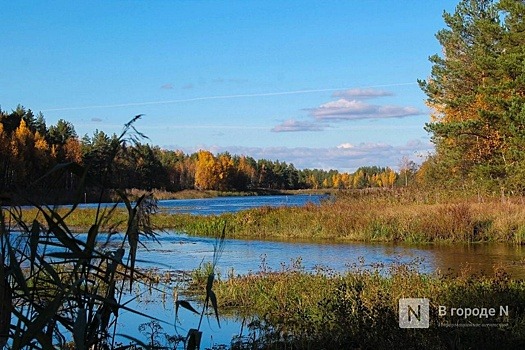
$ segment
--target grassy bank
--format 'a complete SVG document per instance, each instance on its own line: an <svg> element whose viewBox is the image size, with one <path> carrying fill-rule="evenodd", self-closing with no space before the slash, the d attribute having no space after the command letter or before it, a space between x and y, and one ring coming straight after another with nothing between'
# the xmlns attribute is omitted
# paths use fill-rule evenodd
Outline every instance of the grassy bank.
<svg viewBox="0 0 525 350"><path fill-rule="evenodd" d="M158 200L185 199L195 199L221 197L246 196L273 195L284 195L307 194L328 194L337 192L337 190L331 189L317 189L283 190L261 189L256 189L244 191L228 191L206 190L183 190L175 192L171 192L155 189L153 191L149 191L134 189L128 191L130 195L137 198L144 194L152 193L154 198Z"/></svg>
<svg viewBox="0 0 525 350"><path fill-rule="evenodd" d="M242 339L243 349L454 349L516 349L525 347L525 281L510 280L502 270L490 277L470 276L455 278L421 274L406 266L394 266L386 273L378 269L371 271L354 271L343 274L323 273L307 273L296 266L277 273L264 272L230 279L217 284L215 290L222 310L230 309L252 321ZM398 303L400 298L430 298L430 327L426 329L403 329L399 328ZM451 314L451 308L496 309L496 315L487 317L460 317ZM439 316L439 306L446 306L447 315ZM500 306L508 307L508 315L500 314Z"/></svg>
<svg viewBox="0 0 525 350"><path fill-rule="evenodd" d="M346 194L338 196L336 200L324 202L320 206L310 205L303 207L260 208L221 216L198 217L194 216L158 217L158 221L165 227L170 227L196 235L214 235L226 222L228 237L249 238L324 240L347 242L355 241L376 242L406 242L411 243L434 242L478 242L493 241L520 244L525 243L525 207L519 198L505 200L490 198L468 198L454 199L445 195L429 195L412 193L379 192L365 195Z"/></svg>

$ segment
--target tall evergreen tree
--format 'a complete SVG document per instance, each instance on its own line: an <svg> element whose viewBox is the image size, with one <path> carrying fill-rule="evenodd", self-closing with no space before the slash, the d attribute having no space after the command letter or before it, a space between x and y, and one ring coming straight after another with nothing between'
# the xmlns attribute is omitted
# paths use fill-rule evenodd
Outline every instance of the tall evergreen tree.
<svg viewBox="0 0 525 350"><path fill-rule="evenodd" d="M436 36L443 49L443 56L435 55L429 58L433 65L429 80L418 82L428 97L427 103L433 109L432 120L426 126L436 146L436 154L425 167L426 171L439 177L435 179L441 184L448 183L453 186L516 189L518 182L514 180L519 168L517 164L523 164L523 153L516 147L523 142L524 74L523 23L524 7L523 2L506 0L500 2L489 0L462 0L453 14L445 13L443 17L448 28L438 32Z"/></svg>

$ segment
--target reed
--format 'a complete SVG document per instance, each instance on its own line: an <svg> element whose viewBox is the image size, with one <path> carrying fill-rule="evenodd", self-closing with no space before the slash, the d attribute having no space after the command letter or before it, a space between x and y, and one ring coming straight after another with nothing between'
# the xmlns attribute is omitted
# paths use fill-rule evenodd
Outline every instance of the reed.
<svg viewBox="0 0 525 350"><path fill-rule="evenodd" d="M157 235L150 218L157 208L156 200L149 195L132 198L123 190L115 190L125 207L119 211L115 205L98 204L96 209L78 210L78 206L58 208L32 202L32 209L23 209L18 206L0 205L0 346L12 349L128 349L155 348L158 331L157 319L129 306L127 298L135 288L152 290L162 283L161 276L155 271L139 271L136 266L138 252L144 240L155 240ZM133 341L134 345L121 347L116 342L117 330L122 328L118 318L121 311L129 312L134 315L147 317L152 321L145 325L143 330L150 335L148 345L125 332L122 336ZM77 177L76 200L77 205L86 191L87 168L75 163L66 163L57 165L36 182L28 185L28 189L39 187L47 177L52 180L65 174ZM110 168L118 154L125 151L125 145L143 135L132 126L140 114L126 124L120 137L112 144L105 168L107 179L117 170ZM207 279L205 304L200 318L210 305L218 316L216 297L212 288L215 275L211 274ZM185 342L185 349L198 349L201 333L198 329L190 329ZM214 248L214 267L223 248L224 229L221 238ZM105 241L101 234L117 231L123 232L114 242ZM98 186L99 198L105 198L108 191L103 180ZM195 311L188 301L175 299L175 305ZM73 226L86 234L81 236L73 232ZM130 130L134 132L129 140L126 135ZM171 283L171 274L166 274L167 281Z"/></svg>

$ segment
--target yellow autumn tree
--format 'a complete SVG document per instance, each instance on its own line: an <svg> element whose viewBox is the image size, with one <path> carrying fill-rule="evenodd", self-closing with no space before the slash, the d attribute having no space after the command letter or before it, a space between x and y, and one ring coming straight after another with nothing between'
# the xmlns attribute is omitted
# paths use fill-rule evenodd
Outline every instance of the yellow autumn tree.
<svg viewBox="0 0 525 350"><path fill-rule="evenodd" d="M391 168L387 168L385 171L380 174L381 181L382 183L382 187L388 187L393 188L393 186L397 178L397 174Z"/></svg>
<svg viewBox="0 0 525 350"><path fill-rule="evenodd" d="M388 183L391 188L393 188L396 181L398 177L397 173L394 170L390 169L389 169L388 178Z"/></svg>
<svg viewBox="0 0 525 350"><path fill-rule="evenodd" d="M370 185L373 187L383 187L385 182L382 175L384 175L381 173L379 174L373 174L371 177L370 181Z"/></svg>
<svg viewBox="0 0 525 350"><path fill-rule="evenodd" d="M34 155L36 159L37 162L43 167L47 166L48 165L50 160L49 153L49 146L47 142L43 136L41 136L39 132L35 132L34 137Z"/></svg>
<svg viewBox="0 0 525 350"><path fill-rule="evenodd" d="M314 174L311 174L307 179L307 183L314 189L318 189L319 187L319 183L317 179Z"/></svg>
<svg viewBox="0 0 525 350"><path fill-rule="evenodd" d="M223 191L230 189L230 183L233 179L234 167L233 161L229 155L224 154L219 156L219 157L215 163L215 172L214 177L215 175L216 180L214 188L215 189Z"/></svg>
<svg viewBox="0 0 525 350"><path fill-rule="evenodd" d="M34 136L27 126L26 121L22 119L18 128L11 134L10 146L12 157L12 167L14 178L19 183L27 183L28 178L32 163L31 160L32 150L34 143Z"/></svg>
<svg viewBox="0 0 525 350"><path fill-rule="evenodd" d="M23 118L19 125L10 136L8 143L10 156L10 171L12 175L11 181L19 185L29 183L42 175L48 168L52 161L49 146L43 135L38 132L33 132L28 126ZM2 131L4 142L7 140L7 136Z"/></svg>
<svg viewBox="0 0 525 350"><path fill-rule="evenodd" d="M30 145L30 144L34 142L34 136L31 132L26 123L25 120L22 119L19 126L12 135L10 144L11 146L11 151L14 157L19 161L24 161L24 157L26 150Z"/></svg>
<svg viewBox="0 0 525 350"><path fill-rule="evenodd" d="M197 151L197 157L195 173L195 188L200 190L204 190L215 189L217 181L216 174L216 160L212 153L204 150Z"/></svg>
<svg viewBox="0 0 525 350"><path fill-rule="evenodd" d="M341 179L342 187L345 188L351 188L352 186L352 178L350 174L348 173L345 173L341 174Z"/></svg>
<svg viewBox="0 0 525 350"><path fill-rule="evenodd" d="M342 175L338 173L332 176L332 187L337 189L340 188L344 187L342 181L341 182Z"/></svg>
<svg viewBox="0 0 525 350"><path fill-rule="evenodd" d="M353 182L352 187L355 188L361 188L365 187L366 183L365 173L361 170L359 170L354 174L353 178Z"/></svg>
<svg viewBox="0 0 525 350"><path fill-rule="evenodd" d="M65 156L65 159L70 162L75 162L80 164L82 161L82 148L80 141L76 138L73 137L68 139L63 147L64 152Z"/></svg>

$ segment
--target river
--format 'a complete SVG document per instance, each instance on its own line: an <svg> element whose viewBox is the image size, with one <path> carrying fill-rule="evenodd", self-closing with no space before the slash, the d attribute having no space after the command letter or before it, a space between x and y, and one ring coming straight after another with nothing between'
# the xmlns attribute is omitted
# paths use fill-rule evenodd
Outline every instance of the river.
<svg viewBox="0 0 525 350"><path fill-rule="evenodd" d="M455 273L466 267L473 273L492 273L495 266L503 266L515 278L525 278L525 270L523 262L525 258L525 248L519 245L499 243L451 244L432 244L412 245L388 243L359 243L337 244L332 243L225 239L223 252L218 265L220 271L225 274L232 269L239 274L258 271L263 261L272 270L279 270L283 264L288 264L300 257L305 270L311 270L319 266L339 271L358 265L368 266L377 264L408 263L416 261L419 271L429 273L438 271ZM199 266L200 262L212 260L215 239L204 237L194 237L178 232L165 232L158 237L159 243L151 241L147 242L148 251L143 250L140 254L146 265L151 266L162 260L161 268L177 270L191 270ZM195 215L205 215L218 214L263 206L296 206L308 203L318 204L323 200L330 200L328 196L316 195L298 195L294 196L268 196L220 197L203 199L169 200L159 202L159 210L171 213L189 213Z"/></svg>
<svg viewBox="0 0 525 350"><path fill-rule="evenodd" d="M387 243L356 243L342 244L303 242L225 239L224 249L218 262L217 268L222 277L226 277L232 270L236 275L259 271L262 267L267 270L278 271L284 267L292 265L300 259L302 268L309 272L321 267L343 272L349 268L370 268L379 264L412 263L419 271L427 273L439 272L456 274L460 269L469 269L470 273L483 273L492 274L495 266L503 266L514 278L525 278L525 270L523 262L525 258L525 249L521 246L496 243L486 244L439 244L411 245ZM198 267L201 263L211 261L214 253L215 238L195 237L178 232L166 232L159 235L158 242L146 241L146 249L139 252L142 267L156 267L167 270L189 271ZM316 204L323 200L323 196L263 196L259 197L224 197L205 199L159 201L159 210L175 213L189 213L195 215L208 215L241 210L261 206L303 205L309 202ZM211 318L203 324L203 348L216 344L229 344L233 335L238 334L241 328L240 321L222 319L222 328L219 329L215 321ZM162 304L153 295L151 303L140 303L140 310L148 314L152 314L169 322L163 325L166 331L172 334L175 329L173 326L174 314L173 302ZM196 327L199 319L182 309L178 331L184 335L188 328ZM138 325L146 320L124 313L123 318L127 330L137 329Z"/></svg>

